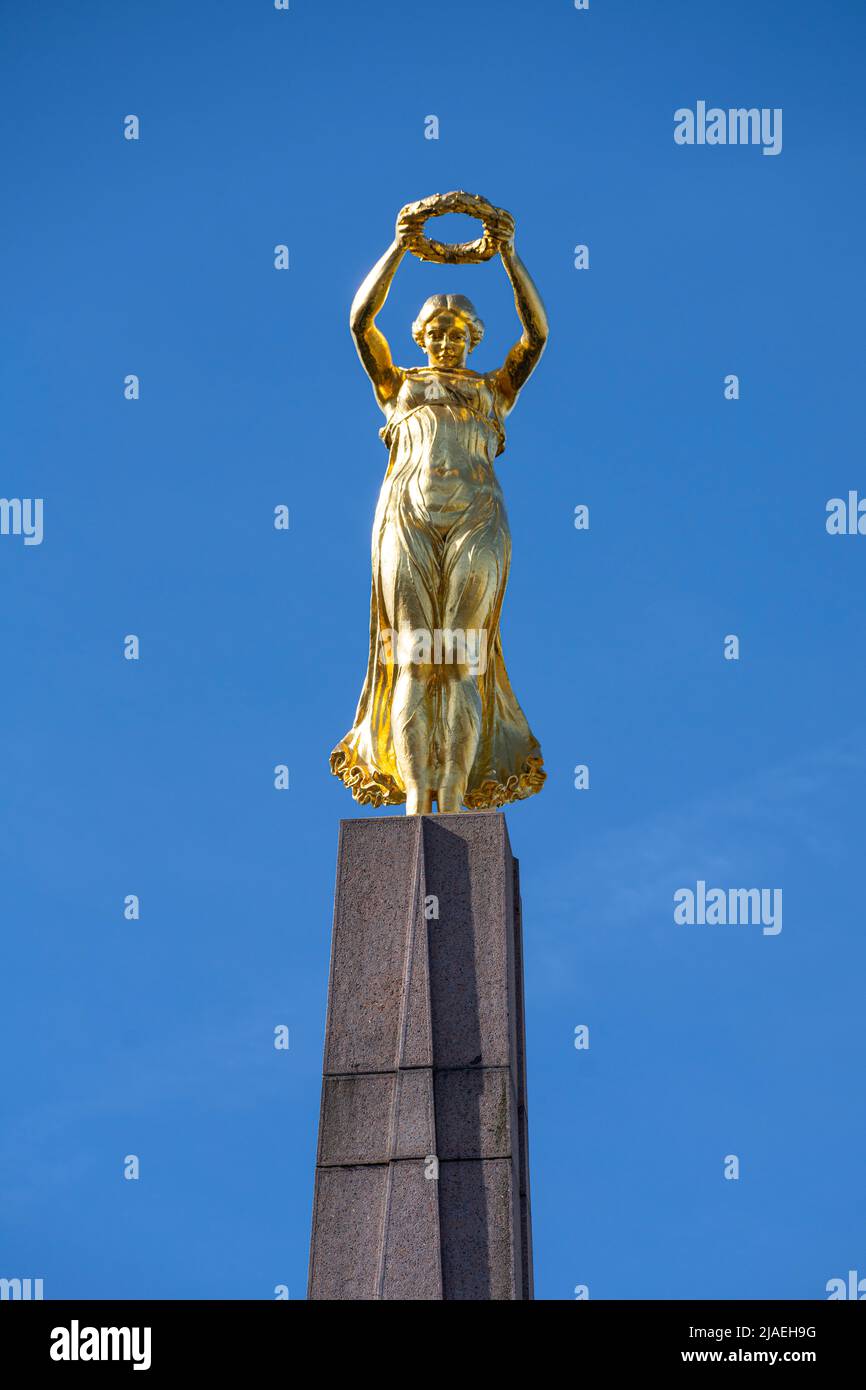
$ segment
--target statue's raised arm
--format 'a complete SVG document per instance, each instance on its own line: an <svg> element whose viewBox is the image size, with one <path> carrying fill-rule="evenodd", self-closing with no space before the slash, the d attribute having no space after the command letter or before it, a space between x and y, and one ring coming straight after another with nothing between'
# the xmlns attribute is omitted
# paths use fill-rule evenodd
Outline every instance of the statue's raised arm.
<svg viewBox="0 0 866 1390"><path fill-rule="evenodd" d="M394 366L389 343L374 320L386 301L394 275L401 261L416 239L419 231L417 220L404 208L397 218L394 240L366 277L356 294L350 310L350 328L363 366L373 385L379 403L383 408L393 401L400 387L400 377Z"/></svg>
<svg viewBox="0 0 866 1390"><path fill-rule="evenodd" d="M513 288L517 313L523 327L522 335L510 350L502 367L493 373L505 411L511 411L518 394L539 362L548 338L548 322L541 297L528 271L516 251L514 241L515 229L513 217L504 210L498 209L491 231L497 242L502 261Z"/></svg>

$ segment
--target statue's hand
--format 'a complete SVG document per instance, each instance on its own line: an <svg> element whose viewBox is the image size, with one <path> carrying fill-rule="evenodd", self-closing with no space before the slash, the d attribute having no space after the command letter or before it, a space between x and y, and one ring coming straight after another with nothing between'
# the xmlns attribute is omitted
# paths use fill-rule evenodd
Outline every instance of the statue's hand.
<svg viewBox="0 0 866 1390"><path fill-rule="evenodd" d="M407 250L411 250L421 235L422 227L416 215L408 212L405 206L398 215L395 230L395 238L399 245Z"/></svg>
<svg viewBox="0 0 866 1390"><path fill-rule="evenodd" d="M496 209L494 217L489 220L488 229L495 240L500 254L514 250L515 224L513 216L504 209Z"/></svg>

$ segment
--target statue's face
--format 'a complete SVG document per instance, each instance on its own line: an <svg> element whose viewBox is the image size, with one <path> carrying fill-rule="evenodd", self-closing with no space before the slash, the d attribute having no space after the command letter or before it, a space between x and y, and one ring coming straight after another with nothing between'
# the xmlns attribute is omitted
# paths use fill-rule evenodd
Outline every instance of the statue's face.
<svg viewBox="0 0 866 1390"><path fill-rule="evenodd" d="M424 347L427 353L429 365L441 367L456 367L464 365L470 345L469 327L465 320L450 311L442 311L428 321L424 331Z"/></svg>

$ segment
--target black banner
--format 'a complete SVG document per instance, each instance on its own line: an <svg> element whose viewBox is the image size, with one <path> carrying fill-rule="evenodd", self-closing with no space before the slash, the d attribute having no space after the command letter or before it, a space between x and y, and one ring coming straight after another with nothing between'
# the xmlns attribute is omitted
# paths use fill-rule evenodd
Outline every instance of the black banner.
<svg viewBox="0 0 866 1390"><path fill-rule="evenodd" d="M347 1305L294 1302L111 1302L7 1302L0 1309L0 1336L5 1370L12 1360L25 1372L98 1375L99 1369L155 1375L188 1371L225 1375L254 1366L290 1364L303 1349L305 1336L320 1338L346 1317ZM572 1345L581 1365L591 1356L597 1368L654 1371L710 1364L807 1365L825 1373L858 1365L864 1326L861 1313L833 1302L691 1302L583 1301L550 1316L550 1304L526 1307L527 1323L545 1334L580 1338ZM374 1310L367 1309L367 1337L375 1337L383 1327L400 1335L391 1313L381 1325ZM493 1311L494 1323L473 1324L472 1337L485 1329L478 1351L490 1352L489 1334L500 1326ZM429 1328L430 1310L412 1313L407 1336ZM449 1342L442 1355L450 1359L456 1353ZM461 1364L472 1347L462 1343Z"/></svg>

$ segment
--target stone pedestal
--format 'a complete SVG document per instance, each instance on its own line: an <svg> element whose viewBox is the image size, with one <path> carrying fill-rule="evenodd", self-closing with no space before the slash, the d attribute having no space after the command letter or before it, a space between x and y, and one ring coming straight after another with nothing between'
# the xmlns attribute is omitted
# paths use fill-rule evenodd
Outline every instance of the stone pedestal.
<svg viewBox="0 0 866 1390"><path fill-rule="evenodd" d="M527 1138L522 951L517 861L511 855L505 820L498 812L438 816L386 817L342 821L340 833L310 1262L310 1300L505 1300L533 1298Z"/></svg>

